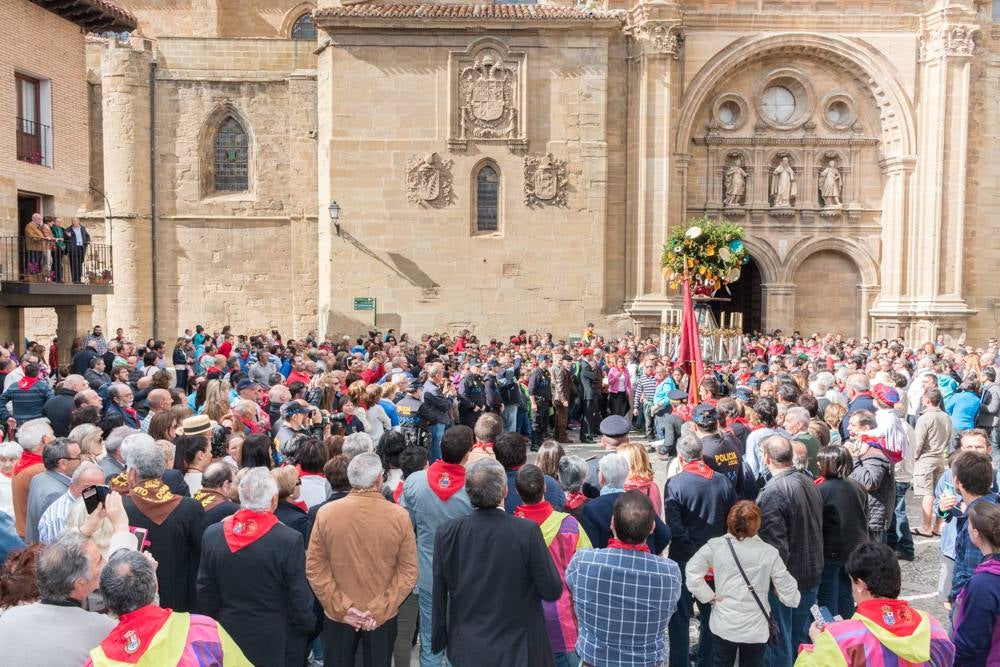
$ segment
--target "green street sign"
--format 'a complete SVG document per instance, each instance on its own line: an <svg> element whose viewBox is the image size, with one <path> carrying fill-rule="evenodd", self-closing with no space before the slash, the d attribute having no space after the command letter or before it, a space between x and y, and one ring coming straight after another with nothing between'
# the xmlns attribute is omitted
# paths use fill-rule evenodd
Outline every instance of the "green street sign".
<svg viewBox="0 0 1000 667"><path fill-rule="evenodd" d="M376 299L373 297L355 297L353 301L353 307L354 311L376 311Z"/></svg>

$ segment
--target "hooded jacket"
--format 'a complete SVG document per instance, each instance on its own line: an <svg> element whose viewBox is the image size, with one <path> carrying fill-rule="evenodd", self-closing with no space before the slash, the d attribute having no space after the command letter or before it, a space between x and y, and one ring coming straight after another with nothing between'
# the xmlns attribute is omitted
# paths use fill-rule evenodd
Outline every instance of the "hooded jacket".
<svg viewBox="0 0 1000 667"><path fill-rule="evenodd" d="M973 576L958 598L954 620L955 665L975 667L1000 664L1000 555L994 553L977 567Z"/></svg>

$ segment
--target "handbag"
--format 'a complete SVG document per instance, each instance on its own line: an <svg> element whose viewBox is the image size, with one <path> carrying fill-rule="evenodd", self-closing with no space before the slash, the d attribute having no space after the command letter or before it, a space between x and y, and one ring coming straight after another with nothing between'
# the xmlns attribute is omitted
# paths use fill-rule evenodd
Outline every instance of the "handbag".
<svg viewBox="0 0 1000 667"><path fill-rule="evenodd" d="M757 594L753 586L750 582L737 556L731 539L727 537L726 541L732 554L734 560L747 587L768 623L769 635L767 645L773 647L777 646L781 641L781 635L779 627L772 615L768 613Z"/></svg>

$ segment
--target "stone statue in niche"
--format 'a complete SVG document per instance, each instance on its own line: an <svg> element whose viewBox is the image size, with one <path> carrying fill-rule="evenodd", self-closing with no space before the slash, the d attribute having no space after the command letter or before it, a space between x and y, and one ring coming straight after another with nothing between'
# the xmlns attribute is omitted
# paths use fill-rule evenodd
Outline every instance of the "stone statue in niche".
<svg viewBox="0 0 1000 667"><path fill-rule="evenodd" d="M450 172L453 160L442 161L437 153L431 153L425 156L416 156L410 159L407 165L406 185L407 189L407 198L410 202L429 205L435 207L446 206L452 202L452 177Z"/></svg>
<svg viewBox="0 0 1000 667"><path fill-rule="evenodd" d="M772 199L771 205L775 208L784 208L791 207L797 197L797 187L795 174L788 157L783 156L779 165L773 170L770 191Z"/></svg>
<svg viewBox="0 0 1000 667"><path fill-rule="evenodd" d="M748 173L743 167L742 157L737 156L732 164L725 168L723 184L724 190L723 206L728 207L739 207L743 206L745 202Z"/></svg>
<svg viewBox="0 0 1000 667"><path fill-rule="evenodd" d="M823 207L837 207L841 206L842 178L834 160L831 159L827 161L827 166L823 168L819 175L819 190Z"/></svg>

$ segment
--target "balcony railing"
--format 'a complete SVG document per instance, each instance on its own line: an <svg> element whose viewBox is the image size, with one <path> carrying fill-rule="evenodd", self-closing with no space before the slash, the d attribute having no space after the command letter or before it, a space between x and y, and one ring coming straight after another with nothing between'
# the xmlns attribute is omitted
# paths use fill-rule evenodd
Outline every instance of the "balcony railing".
<svg viewBox="0 0 1000 667"><path fill-rule="evenodd" d="M21 236L17 237L0 237L0 292L48 294L108 294L113 292L112 245L90 243L81 251L70 243L70 238L64 239L64 247L60 248L53 241Z"/></svg>
<svg viewBox="0 0 1000 667"><path fill-rule="evenodd" d="M51 127L23 118L16 118L16 132L17 160L45 166L51 166Z"/></svg>

